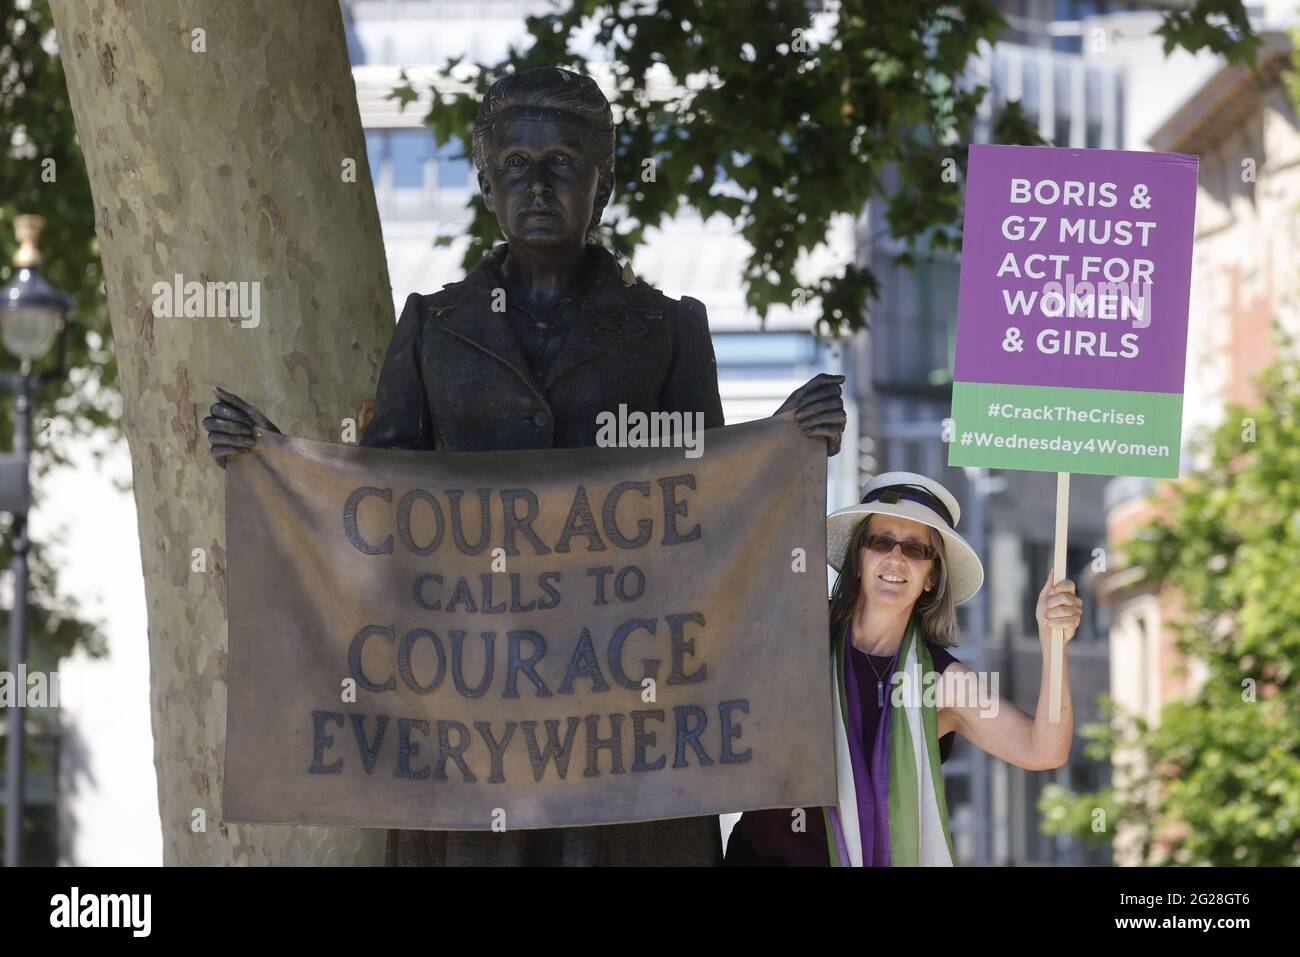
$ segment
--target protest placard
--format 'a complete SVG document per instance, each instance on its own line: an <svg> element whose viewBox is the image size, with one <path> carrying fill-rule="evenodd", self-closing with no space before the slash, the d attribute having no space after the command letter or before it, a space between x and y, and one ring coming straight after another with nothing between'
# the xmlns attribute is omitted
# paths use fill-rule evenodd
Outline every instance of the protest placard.
<svg viewBox="0 0 1300 957"><path fill-rule="evenodd" d="M969 150L953 388L949 465L1053 471L1058 472L1055 578L1064 578L1069 472L1162 477L1178 476L1198 158L1182 154L973 144ZM1051 695L1053 720L1060 720L1061 645L1059 632L1053 637Z"/></svg>
<svg viewBox="0 0 1300 957"><path fill-rule="evenodd" d="M1168 477L1178 474L1197 158L1180 154L974 145L969 153L954 376L951 465Z"/></svg>

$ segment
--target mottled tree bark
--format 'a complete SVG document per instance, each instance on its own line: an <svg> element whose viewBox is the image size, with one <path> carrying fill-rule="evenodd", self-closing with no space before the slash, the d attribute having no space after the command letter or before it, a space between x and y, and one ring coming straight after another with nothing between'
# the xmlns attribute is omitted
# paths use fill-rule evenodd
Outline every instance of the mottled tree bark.
<svg viewBox="0 0 1300 957"><path fill-rule="evenodd" d="M148 609L153 727L166 864L381 863L383 830L238 826L220 820L226 712L227 611L223 471L210 460L201 426L217 382L258 406L287 434L342 442L344 425L369 397L394 321L384 251L338 3L315 0L178 0L164 4L101 0L54 0L54 15L74 113L92 184L133 472ZM155 317L155 282L172 283L178 273L187 282L260 282L260 323L236 319ZM206 570L193 572L193 549L204 549ZM355 161L355 182L344 175L347 160ZM206 816L206 831L195 830L198 810Z"/></svg>

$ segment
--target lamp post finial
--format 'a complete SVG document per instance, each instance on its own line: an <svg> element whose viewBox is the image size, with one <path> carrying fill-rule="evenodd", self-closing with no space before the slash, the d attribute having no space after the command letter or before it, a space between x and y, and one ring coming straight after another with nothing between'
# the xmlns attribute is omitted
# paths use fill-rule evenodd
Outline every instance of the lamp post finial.
<svg viewBox="0 0 1300 957"><path fill-rule="evenodd" d="M21 215L14 218L15 235L19 242L19 247L13 257L13 265L22 269L41 265L41 255L37 243L44 224L44 218L38 215Z"/></svg>

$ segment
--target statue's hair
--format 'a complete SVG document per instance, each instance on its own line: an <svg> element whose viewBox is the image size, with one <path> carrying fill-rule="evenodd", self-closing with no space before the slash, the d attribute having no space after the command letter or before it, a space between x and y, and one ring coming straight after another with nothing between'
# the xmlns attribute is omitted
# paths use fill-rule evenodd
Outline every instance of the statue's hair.
<svg viewBox="0 0 1300 957"><path fill-rule="evenodd" d="M473 129L472 158L476 169L482 173L487 164L490 147L490 137L501 114L509 110L527 107L560 111L574 116L590 130L590 159L597 167L598 191L588 229L588 235L597 226L612 193L615 156L615 138L613 118L610 104L593 78L557 67L546 66L509 74L493 82L484 95Z"/></svg>

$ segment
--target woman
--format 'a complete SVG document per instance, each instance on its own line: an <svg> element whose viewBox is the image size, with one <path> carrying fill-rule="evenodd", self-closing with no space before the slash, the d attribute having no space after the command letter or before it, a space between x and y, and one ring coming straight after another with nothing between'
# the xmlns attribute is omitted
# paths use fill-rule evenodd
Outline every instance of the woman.
<svg viewBox="0 0 1300 957"><path fill-rule="evenodd" d="M954 865L940 766L957 732L988 753L1026 770L1058 768L1068 757L1073 725L1067 668L1063 676L1061 722L1053 724L1048 719L1048 669L1043 668L1035 717L977 687L977 674L946 651L956 637L955 606L971 598L983 584L983 570L977 554L954 529L961 513L956 499L939 483L914 473L892 472L875 477L865 488L861 503L835 512L827 518L827 561L840 572L831 597L830 618L838 796L837 807L800 812L782 809L746 812L732 831L726 853L727 865L814 865L867 866ZM1056 583L1050 574L1038 597L1036 619L1046 662L1052 628L1062 628L1068 643L1081 621L1082 603L1069 579ZM933 698L924 694L933 682Z"/></svg>

